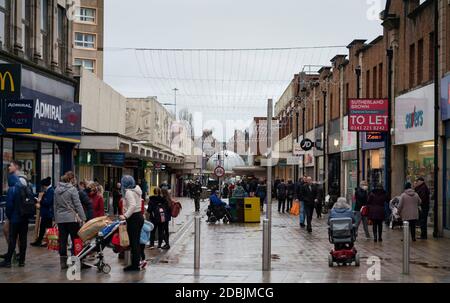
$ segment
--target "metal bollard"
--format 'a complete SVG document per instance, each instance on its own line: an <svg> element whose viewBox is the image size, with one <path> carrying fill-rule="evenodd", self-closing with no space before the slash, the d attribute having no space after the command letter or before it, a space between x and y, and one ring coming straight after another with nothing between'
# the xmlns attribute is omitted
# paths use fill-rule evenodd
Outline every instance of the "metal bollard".
<svg viewBox="0 0 450 303"><path fill-rule="evenodd" d="M194 269L196 270L200 269L200 231L201 217L199 216L195 216L194 222L195 230L194 257Z"/></svg>
<svg viewBox="0 0 450 303"><path fill-rule="evenodd" d="M263 222L263 261L262 268L263 266L263 271L270 271L271 267L271 261L270 240L270 224L269 219L264 219Z"/></svg>
<svg viewBox="0 0 450 303"><path fill-rule="evenodd" d="M410 253L410 231L409 222L404 220L403 225L403 270L403 274L408 275L409 275L409 271Z"/></svg>

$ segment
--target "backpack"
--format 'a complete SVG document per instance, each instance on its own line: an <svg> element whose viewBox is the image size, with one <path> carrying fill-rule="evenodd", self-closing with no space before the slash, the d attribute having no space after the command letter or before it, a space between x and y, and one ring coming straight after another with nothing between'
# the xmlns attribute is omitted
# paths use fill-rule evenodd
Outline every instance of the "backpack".
<svg viewBox="0 0 450 303"><path fill-rule="evenodd" d="M35 202L36 204L35 198L31 184L25 178L21 177L19 177L25 180L27 185L25 186L21 185L19 194L20 196L19 204L19 208L20 216L23 217L31 217L35 215L36 208L35 207Z"/></svg>
<svg viewBox="0 0 450 303"><path fill-rule="evenodd" d="M182 208L182 206L180 202L176 201L174 201L173 203L172 201L171 212L171 216L174 218L176 218L179 214Z"/></svg>

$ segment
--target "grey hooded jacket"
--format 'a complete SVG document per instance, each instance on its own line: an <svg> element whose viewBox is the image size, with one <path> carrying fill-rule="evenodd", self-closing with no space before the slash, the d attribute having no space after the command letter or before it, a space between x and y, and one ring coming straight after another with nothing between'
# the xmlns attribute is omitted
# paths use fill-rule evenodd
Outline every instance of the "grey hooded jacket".
<svg viewBox="0 0 450 303"><path fill-rule="evenodd" d="M77 221L75 213L79 216L82 221L86 221L86 217L81 203L79 197L78 191L73 185L69 183L65 183L61 182L55 191L54 202L54 207L55 223L72 223Z"/></svg>

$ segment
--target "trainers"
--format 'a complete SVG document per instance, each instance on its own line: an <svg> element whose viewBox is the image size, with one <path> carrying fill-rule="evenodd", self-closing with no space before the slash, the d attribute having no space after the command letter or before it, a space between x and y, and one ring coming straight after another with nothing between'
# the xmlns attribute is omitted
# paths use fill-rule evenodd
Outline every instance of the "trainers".
<svg viewBox="0 0 450 303"><path fill-rule="evenodd" d="M0 268L11 268L11 263L6 261L2 261L4 262L0 262Z"/></svg>
<svg viewBox="0 0 450 303"><path fill-rule="evenodd" d="M170 246L171 245L167 244L163 246L162 249L167 250L171 249L170 248Z"/></svg>

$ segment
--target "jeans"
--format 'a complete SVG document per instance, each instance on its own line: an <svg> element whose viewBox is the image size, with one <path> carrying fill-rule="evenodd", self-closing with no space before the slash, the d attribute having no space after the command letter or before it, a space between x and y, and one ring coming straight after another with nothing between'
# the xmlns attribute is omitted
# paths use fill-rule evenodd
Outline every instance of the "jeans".
<svg viewBox="0 0 450 303"><path fill-rule="evenodd" d="M28 219L22 219L22 222L18 223L10 223L9 230L9 242L7 255L5 259L6 263L11 263L11 260L16 247L17 239L19 239L19 263L24 263L26 254L27 243L28 225Z"/></svg>
<svg viewBox="0 0 450 303"><path fill-rule="evenodd" d="M132 214L126 221L127 223L127 230L129 238L130 243L131 257L132 262L131 267L135 269L139 268L141 258L141 254L140 237L141 231L144 221L143 215L139 212Z"/></svg>
<svg viewBox="0 0 450 303"><path fill-rule="evenodd" d="M362 216L360 211L355 211L354 214L355 217L356 233L358 233L361 222L363 223L363 227L365 234L366 238L370 238L370 235L368 225L368 221L367 217L363 216L365 217Z"/></svg>
<svg viewBox="0 0 450 303"><path fill-rule="evenodd" d="M373 229L374 239L377 240L382 240L383 221L384 220L373 220Z"/></svg>
<svg viewBox="0 0 450 303"><path fill-rule="evenodd" d="M421 232L421 238L427 238L427 226L428 222L429 206L422 206L419 215L419 221Z"/></svg>
<svg viewBox="0 0 450 303"><path fill-rule="evenodd" d="M304 202L302 201L300 201L300 212L299 216L300 224L303 225L304 225L305 221L305 209Z"/></svg>
<svg viewBox="0 0 450 303"><path fill-rule="evenodd" d="M305 205L304 207L306 216L307 226L307 230L310 231L312 230L312 220L314 209L314 205Z"/></svg>
<svg viewBox="0 0 450 303"><path fill-rule="evenodd" d="M77 234L80 228L80 224L76 222L71 222L69 223L60 223L58 224L59 236L59 244L60 246L59 251L59 255L62 257L67 257L67 252L68 238L70 235L72 243L74 243L74 239L78 237L78 235Z"/></svg>

